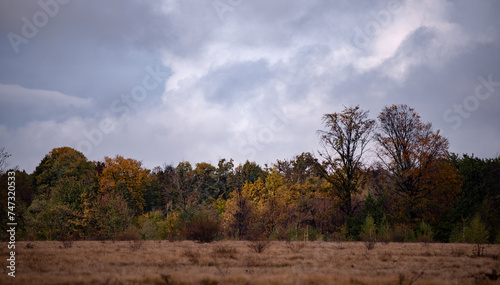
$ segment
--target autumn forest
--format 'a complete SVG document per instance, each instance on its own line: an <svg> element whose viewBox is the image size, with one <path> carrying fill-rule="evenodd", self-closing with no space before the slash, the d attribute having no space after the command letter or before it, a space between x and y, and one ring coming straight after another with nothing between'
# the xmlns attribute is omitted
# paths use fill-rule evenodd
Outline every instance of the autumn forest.
<svg viewBox="0 0 500 285"><path fill-rule="evenodd" d="M318 144L317 153L304 152L291 158L264 165L249 161L236 165L232 159L220 159L217 164L184 162L147 169L137 160L120 156L106 157L101 161L89 161L81 152L69 147L55 148L46 155L31 174L15 169L2 169L1 184L7 186L8 172L14 171L16 182L16 212L18 224L18 239L24 240L192 240L203 242L218 240L328 240L398 241L500 243L500 157L485 159L469 154L450 154L448 140L428 122L424 122L415 109L405 105L392 105L384 108L372 119L372 113L357 107L344 107L343 111L322 116L324 129L317 130ZM7 207L1 207L0 237L6 241ZM6 191L1 191L1 201L7 201ZM3 161L9 156L6 150L2 152Z"/></svg>

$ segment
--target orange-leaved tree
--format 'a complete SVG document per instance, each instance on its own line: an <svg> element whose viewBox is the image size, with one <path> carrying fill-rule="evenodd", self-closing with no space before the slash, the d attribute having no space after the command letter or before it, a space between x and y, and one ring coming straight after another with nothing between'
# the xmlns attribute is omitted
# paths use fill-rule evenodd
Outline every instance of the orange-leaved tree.
<svg viewBox="0 0 500 285"><path fill-rule="evenodd" d="M445 137L441 136L439 131L432 131L432 123L423 123L415 110L405 105L394 105L384 108L378 117L380 125L376 138L379 145L377 153L383 166L388 172L393 183L398 202L395 206L397 216L401 222L408 223L415 226L421 220L426 217L424 209L437 202L431 199L440 189L451 188L456 192L456 183L447 186L443 177L452 176L453 181L457 180L455 174L442 164L442 161L448 157L448 141ZM438 193L448 204L450 200L449 193Z"/></svg>
<svg viewBox="0 0 500 285"><path fill-rule="evenodd" d="M118 155L114 158L105 157L105 166L99 178L99 190L101 195L110 193L119 195L127 201L130 209L136 214L142 213L145 203L144 195L150 178L148 169L143 168L141 162L130 158L125 158Z"/></svg>

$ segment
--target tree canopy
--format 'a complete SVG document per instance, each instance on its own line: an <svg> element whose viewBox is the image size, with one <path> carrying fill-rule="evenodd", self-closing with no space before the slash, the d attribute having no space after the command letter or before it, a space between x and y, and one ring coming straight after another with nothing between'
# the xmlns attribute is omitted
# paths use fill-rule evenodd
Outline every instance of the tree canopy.
<svg viewBox="0 0 500 285"><path fill-rule="evenodd" d="M281 159L263 166L251 161L236 164L233 159L222 158L217 163L180 161L177 165L165 165L147 169L138 160L121 156L104 157L102 161L90 161L81 153L69 147L55 148L43 157L33 173L6 168L9 153L0 147L0 181L6 185L9 171L16 175L16 214L21 220L19 238L47 240L88 239L194 239L204 242L224 238L236 239L315 240L356 240L361 239L407 241L500 242L500 157L485 159L466 154L449 154L449 141L428 122L423 122L416 110L406 105L385 106L376 119L369 119L369 113L358 106L345 108L340 112L322 115L324 129L317 131L320 146L317 153L304 152L288 159ZM6 209L1 207L0 238L6 238ZM364 157L369 152L377 155ZM3 191L0 196L7 199Z"/></svg>

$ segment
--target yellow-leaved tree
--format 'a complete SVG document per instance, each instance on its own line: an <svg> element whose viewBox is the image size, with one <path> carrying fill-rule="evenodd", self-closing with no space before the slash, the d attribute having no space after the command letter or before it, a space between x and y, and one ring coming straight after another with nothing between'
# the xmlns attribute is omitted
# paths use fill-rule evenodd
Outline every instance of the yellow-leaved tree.
<svg viewBox="0 0 500 285"><path fill-rule="evenodd" d="M105 157L105 166L99 178L99 191L101 195L108 194L118 194L127 201L129 207L135 215L142 213L145 205L144 195L146 191L147 184L150 178L148 169L143 168L141 162L133 159L127 158L118 155L114 158Z"/></svg>

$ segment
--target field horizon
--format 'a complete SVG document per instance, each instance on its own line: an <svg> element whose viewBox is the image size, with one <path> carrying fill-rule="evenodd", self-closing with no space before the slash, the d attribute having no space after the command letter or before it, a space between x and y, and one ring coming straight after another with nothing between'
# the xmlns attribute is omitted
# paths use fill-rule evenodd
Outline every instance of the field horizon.
<svg viewBox="0 0 500 285"><path fill-rule="evenodd" d="M219 241L205 244L188 241L141 241L76 241L72 242L48 241L16 242L16 278L8 276L6 266L2 266L4 272L0 278L1 284L45 284L496 284L500 267L500 244L485 245L485 256L477 257L473 255L473 244L405 243L378 243L369 251L363 242L327 242L319 241L299 242L272 241L265 245L262 252L258 253L253 242L245 241ZM3 257L8 256L7 243L1 243Z"/></svg>

